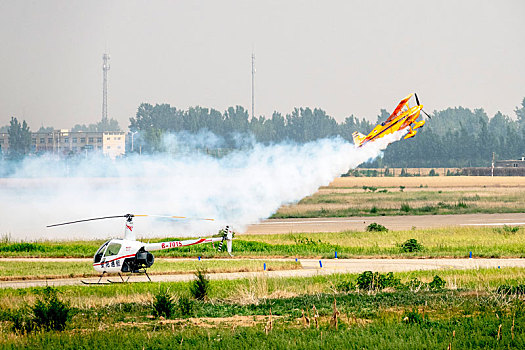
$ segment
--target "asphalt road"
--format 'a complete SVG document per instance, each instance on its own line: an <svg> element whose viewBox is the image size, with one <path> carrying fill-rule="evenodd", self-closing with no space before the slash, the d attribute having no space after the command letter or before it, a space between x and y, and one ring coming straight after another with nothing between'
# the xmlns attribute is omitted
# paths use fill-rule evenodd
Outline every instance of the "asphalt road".
<svg viewBox="0 0 525 350"><path fill-rule="evenodd" d="M369 224L374 222L382 225L391 230L409 230L414 227L419 228L447 227L456 226L501 226L505 225L520 226L525 225L525 213L509 213L505 214L480 214L446 215L396 216L356 217L334 218L290 219L273 219L265 220L258 224L248 226L246 234L273 234L307 232L338 232L348 230L353 230L364 231Z"/></svg>
<svg viewBox="0 0 525 350"><path fill-rule="evenodd" d="M300 259L303 268L298 270L272 271L229 273L218 273L209 275L211 280L252 278L260 276L275 277L309 277L317 275L326 275L340 273L360 273L368 270L382 272L399 272L403 271L453 269L459 270L463 269L525 267L525 259L328 259L324 260L310 259ZM65 279L16 281L0 281L0 288L20 288L71 285L81 285L81 281L96 282L99 278L69 278ZM175 274L171 275L150 275L153 282L168 281L172 282L181 281L190 281L195 277L191 274ZM142 275L131 277L131 282L146 282L147 278ZM119 277L105 277L102 281L107 282L106 280L119 281ZM261 263L266 260L261 259ZM265 259L268 261L273 259Z"/></svg>

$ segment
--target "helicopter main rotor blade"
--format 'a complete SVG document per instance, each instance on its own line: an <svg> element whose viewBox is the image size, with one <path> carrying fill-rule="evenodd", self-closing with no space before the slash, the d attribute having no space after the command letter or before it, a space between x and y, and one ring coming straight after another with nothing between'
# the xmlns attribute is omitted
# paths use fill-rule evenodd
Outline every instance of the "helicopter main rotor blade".
<svg viewBox="0 0 525 350"><path fill-rule="evenodd" d="M50 225L46 226L47 228L52 227L65 225L83 222L99 220L105 219L120 218L124 217L128 217L129 214L125 214L127 215L108 216L104 217L100 217L87 219L79 220L68 222Z"/></svg>
<svg viewBox="0 0 525 350"><path fill-rule="evenodd" d="M161 215L141 214L136 214L133 216L138 217L154 217L165 218L180 219L197 220L201 220L214 221L214 219L212 218L199 218L180 216L171 216Z"/></svg>

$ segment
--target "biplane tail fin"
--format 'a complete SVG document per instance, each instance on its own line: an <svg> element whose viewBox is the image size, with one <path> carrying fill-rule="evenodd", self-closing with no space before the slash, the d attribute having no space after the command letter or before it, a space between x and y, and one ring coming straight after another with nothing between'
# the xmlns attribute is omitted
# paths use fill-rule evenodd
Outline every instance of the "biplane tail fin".
<svg viewBox="0 0 525 350"><path fill-rule="evenodd" d="M354 145L359 147L362 146L363 143L366 136L356 131L352 134Z"/></svg>

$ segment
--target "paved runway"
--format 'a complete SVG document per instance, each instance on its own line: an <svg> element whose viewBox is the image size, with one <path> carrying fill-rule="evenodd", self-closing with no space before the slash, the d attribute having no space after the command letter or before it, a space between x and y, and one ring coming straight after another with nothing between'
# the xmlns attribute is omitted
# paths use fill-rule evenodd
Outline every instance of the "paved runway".
<svg viewBox="0 0 525 350"><path fill-rule="evenodd" d="M309 277L317 275L326 275L340 273L360 273L368 270L382 272L396 272L422 270L439 270L443 269L452 270L488 268L525 267L525 259L328 259L322 260L312 259L300 259L302 269L297 270L226 273L209 274L211 280L252 278L261 276L274 277ZM66 279L42 280L14 281L6 281L0 282L0 288L21 288L49 286L76 285L81 285L81 280L96 282L99 278L68 278ZM152 282L164 282L189 281L195 277L191 274L174 274L172 275L151 275ZM147 278L143 276L133 276L131 281L137 282L141 281L146 282ZM260 259L261 264L265 261L286 259ZM114 281L118 281L119 277L108 277ZM107 276L102 281L107 281Z"/></svg>
<svg viewBox="0 0 525 350"><path fill-rule="evenodd" d="M303 232L338 232L348 230L353 230L364 231L369 224L374 222L382 225L386 227L390 230L409 230L413 227L420 228L445 227L458 226L504 226L502 225L520 226L525 225L525 213L509 213L505 214L474 214L452 215L432 215L410 216L387 216L365 217L326 218L298 219L273 219L265 220L258 224L250 225L247 229L246 234L271 234Z"/></svg>

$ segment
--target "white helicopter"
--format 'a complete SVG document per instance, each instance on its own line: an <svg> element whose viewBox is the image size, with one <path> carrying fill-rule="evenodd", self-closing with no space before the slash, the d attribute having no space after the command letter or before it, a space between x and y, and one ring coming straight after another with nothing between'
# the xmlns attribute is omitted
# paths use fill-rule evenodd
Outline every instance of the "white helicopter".
<svg viewBox="0 0 525 350"><path fill-rule="evenodd" d="M85 284L106 284L100 282L106 273L118 273L123 283L127 282L133 273L143 273L147 276L149 281L151 281L146 269L152 266L154 262L154 255L149 251L171 249L206 243L220 242L218 248L219 253L225 240L227 245L227 251L231 257L233 233L229 226L221 231L222 237L202 238L189 240L173 241L154 243L145 243L137 240L133 228L133 217L156 217L176 219L187 219L189 218L178 216L148 215L125 214L123 215L110 216L86 219L63 223L50 225L45 227L53 227L83 222L98 220L118 218L126 218L124 239L112 239L106 242L99 248L94 256L93 266L95 270L102 273L97 283L82 281ZM130 274L125 282L120 272ZM213 221L213 219L202 218L196 220L206 220ZM109 284L115 282L108 280Z"/></svg>

